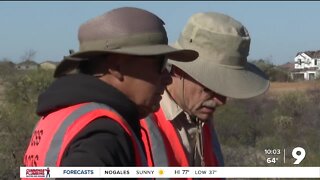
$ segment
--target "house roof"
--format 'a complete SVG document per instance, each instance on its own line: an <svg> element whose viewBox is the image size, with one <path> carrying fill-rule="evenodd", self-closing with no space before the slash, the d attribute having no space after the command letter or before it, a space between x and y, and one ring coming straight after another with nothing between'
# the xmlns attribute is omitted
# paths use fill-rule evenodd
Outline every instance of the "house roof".
<svg viewBox="0 0 320 180"><path fill-rule="evenodd" d="M39 64L31 60L27 60L25 61L24 61L20 63L16 64L19 66L21 66L26 65L24 66L36 65L36 66Z"/></svg>
<svg viewBox="0 0 320 180"><path fill-rule="evenodd" d="M284 69L291 71L295 70L294 69L295 63L291 62L288 62L286 63L278 66L281 68Z"/></svg>
<svg viewBox="0 0 320 180"><path fill-rule="evenodd" d="M320 58L320 50L316 50L318 51L312 51L298 52L296 56L298 56L300 54L304 53L310 57L311 58Z"/></svg>
<svg viewBox="0 0 320 180"><path fill-rule="evenodd" d="M61 62L57 62L48 60L40 63L41 64L47 63L57 65Z"/></svg>

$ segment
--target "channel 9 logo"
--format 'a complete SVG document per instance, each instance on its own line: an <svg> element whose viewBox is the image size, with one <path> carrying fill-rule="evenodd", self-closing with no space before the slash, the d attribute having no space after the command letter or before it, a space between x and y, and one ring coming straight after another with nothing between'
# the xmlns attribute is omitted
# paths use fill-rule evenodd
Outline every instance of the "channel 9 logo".
<svg viewBox="0 0 320 180"><path fill-rule="evenodd" d="M300 164L300 162L304 159L306 155L306 150L305 152L304 148L300 147L297 147L293 149L292 154L293 158L294 158L297 160L293 163L296 164Z"/></svg>

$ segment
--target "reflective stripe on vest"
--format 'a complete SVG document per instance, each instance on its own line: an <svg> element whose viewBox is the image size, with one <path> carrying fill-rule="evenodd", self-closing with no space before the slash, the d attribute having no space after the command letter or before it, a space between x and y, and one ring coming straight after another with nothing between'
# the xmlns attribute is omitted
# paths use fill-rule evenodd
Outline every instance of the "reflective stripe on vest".
<svg viewBox="0 0 320 180"><path fill-rule="evenodd" d="M212 138L211 143L213 144L211 144L214 150L216 157L218 161L218 165L220 166L224 166L224 161L220 145L215 129L211 123L210 124L210 133Z"/></svg>
<svg viewBox="0 0 320 180"><path fill-rule="evenodd" d="M117 112L110 107L103 104L93 103L88 103L70 114L63 122L59 128L56 132L50 145L49 151L47 153L45 161L45 166L55 166L60 152L62 143L64 138L66 134L66 132L70 125L71 125L78 119L82 116L94 110L99 109L104 109L112 112L117 114L118 115L122 118L122 121L131 132L132 132L131 128L130 127ZM138 147L140 155L142 161L142 165L146 165L146 161L144 154L137 138L134 133L132 133L136 143L132 143L134 144L138 144Z"/></svg>
<svg viewBox="0 0 320 180"><path fill-rule="evenodd" d="M44 155L44 160L34 165L37 166L60 166L61 160L65 150L68 146L72 139L88 124L97 118L104 116L108 117L118 123L128 134L132 141L134 147L136 164L139 166L145 166L147 165L145 156L140 143L138 139L125 120L114 110L110 107L103 104L95 103L83 103L59 110L55 112L40 120L35 130L40 126L41 128L46 127L50 127L49 124L51 119L55 119L57 124L53 125L56 130L54 131L48 131L46 138L52 138L51 143L46 143L42 141L41 149L37 150L38 146L32 146L30 142L26 155L29 153L40 153L42 158ZM46 149L47 149L47 152L38 152ZM57 119L62 118L61 121Z"/></svg>
<svg viewBox="0 0 320 180"><path fill-rule="evenodd" d="M166 151L165 144L159 130L152 117L151 116L153 115L149 115L149 116L145 118L145 122L146 122L150 138L150 140L152 155L153 161L155 166L163 167L167 167L169 166L168 159Z"/></svg>
<svg viewBox="0 0 320 180"><path fill-rule="evenodd" d="M180 137L178 133L170 121L166 119L161 109L152 115L150 115L141 121L146 122L148 130L147 131L149 138L148 142L144 142L146 148L150 146L154 166L163 166L166 164L171 165L178 166L189 166L189 163L186 165L184 161L188 161L187 156L183 147ZM223 158L216 134L212 125L209 123L203 127L204 131L203 130L204 142L204 147L206 151L211 154L205 154L205 160L209 166L223 166ZM167 146L163 137L165 137L170 142ZM175 153L174 155L166 154L169 152ZM176 159L169 159L171 158L178 158Z"/></svg>
<svg viewBox="0 0 320 180"><path fill-rule="evenodd" d="M167 166L190 166L180 137L177 131L169 120L166 119L163 112L161 108L158 111L150 115L146 118L141 120L141 126L147 129L145 131L147 134L148 138L144 139L143 143L144 142L147 153L152 154L152 159L153 161L151 165L156 166L163 166L161 158L166 158ZM219 166L223 165L223 158L217 136L212 125L209 123L203 127L203 136L205 136L204 148L207 153L204 158L207 163L207 166ZM212 179L221 180L225 178L205 178L208 179ZM174 178L179 179L192 180L192 178ZM150 148L153 152L148 152ZM152 147L156 145L156 147Z"/></svg>

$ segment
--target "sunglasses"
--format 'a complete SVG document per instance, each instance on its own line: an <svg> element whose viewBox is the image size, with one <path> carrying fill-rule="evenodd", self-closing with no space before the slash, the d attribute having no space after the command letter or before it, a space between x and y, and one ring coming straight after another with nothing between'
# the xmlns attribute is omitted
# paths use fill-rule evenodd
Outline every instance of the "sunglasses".
<svg viewBox="0 0 320 180"><path fill-rule="evenodd" d="M161 56L162 59L160 67L161 67L160 72L161 73L162 73L166 70L170 73L172 68L172 64L170 63L168 63L168 58L165 56Z"/></svg>
<svg viewBox="0 0 320 180"><path fill-rule="evenodd" d="M166 69L167 71L168 58L164 58L161 62L161 65L160 68L161 66L160 71L162 74Z"/></svg>
<svg viewBox="0 0 320 180"><path fill-rule="evenodd" d="M162 73L166 70L168 70L168 58L166 56L162 55L160 56L152 56L151 58L157 59L159 61L160 65L159 68L160 66L160 73Z"/></svg>

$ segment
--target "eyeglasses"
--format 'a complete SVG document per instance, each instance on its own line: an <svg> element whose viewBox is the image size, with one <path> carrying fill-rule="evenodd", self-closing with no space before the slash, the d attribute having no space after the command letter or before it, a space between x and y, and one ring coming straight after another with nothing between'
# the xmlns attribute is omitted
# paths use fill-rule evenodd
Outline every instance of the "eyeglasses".
<svg viewBox="0 0 320 180"><path fill-rule="evenodd" d="M163 57L163 59L161 63L161 67L160 65L161 69L160 72L162 73L166 70L170 73L172 69L172 64L170 63L168 63L168 58L167 57Z"/></svg>
<svg viewBox="0 0 320 180"><path fill-rule="evenodd" d="M161 66L159 67L161 67L160 72L163 73L167 68L167 63L168 65L167 61L168 63L168 58L165 57L161 62Z"/></svg>
<svg viewBox="0 0 320 180"><path fill-rule="evenodd" d="M166 70L170 73L172 69L172 64L167 62L166 65Z"/></svg>
<svg viewBox="0 0 320 180"><path fill-rule="evenodd" d="M162 73L166 70L168 70L168 58L166 56L162 55L160 56L152 57L158 59L160 62L160 73Z"/></svg>

